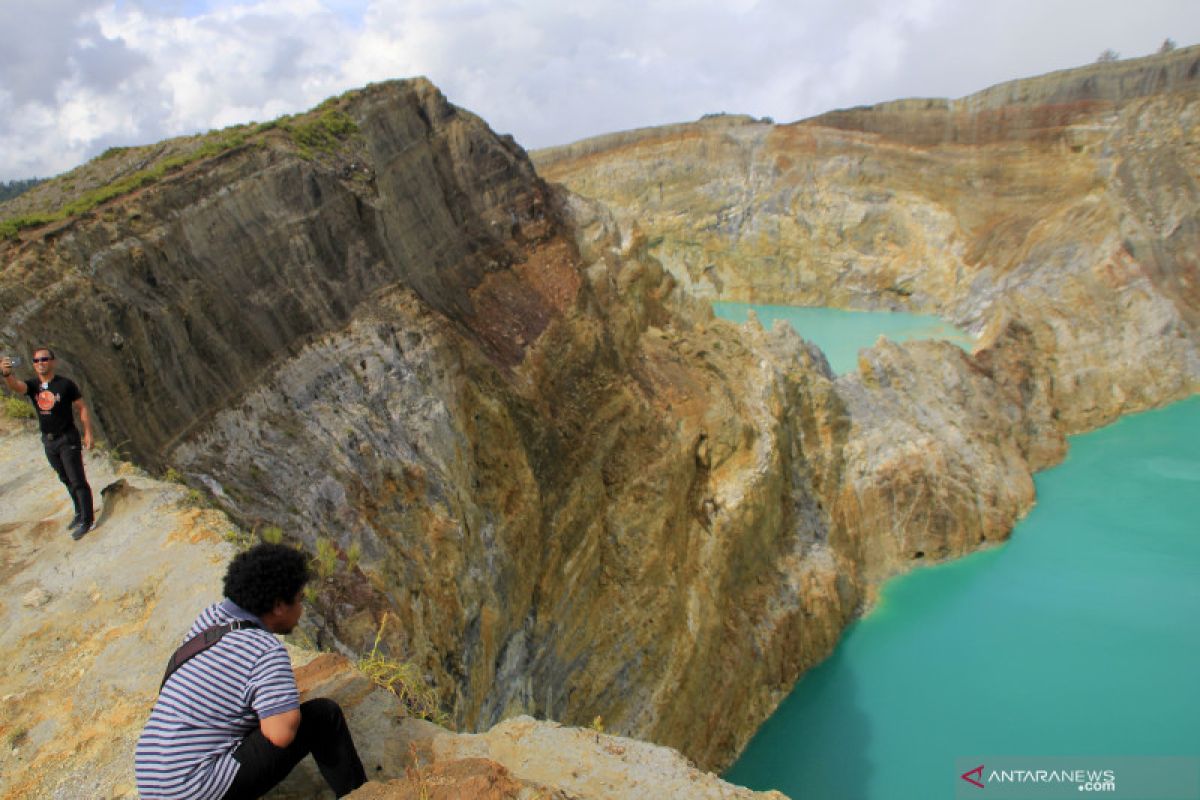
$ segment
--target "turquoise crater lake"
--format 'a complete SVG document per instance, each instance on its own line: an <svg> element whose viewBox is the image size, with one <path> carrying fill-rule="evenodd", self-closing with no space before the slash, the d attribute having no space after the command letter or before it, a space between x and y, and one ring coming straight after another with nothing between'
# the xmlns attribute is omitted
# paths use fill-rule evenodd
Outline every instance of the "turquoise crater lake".
<svg viewBox="0 0 1200 800"><path fill-rule="evenodd" d="M895 312L850 311L826 308L765 305L719 301L712 304L717 317L738 323L746 323L750 309L755 312L764 328L770 329L776 320L785 320L803 337L816 344L824 351L834 373L840 375L857 369L858 350L872 346L880 334L898 342L916 339L944 339L968 350L974 342L969 334L934 316Z"/></svg>
<svg viewBox="0 0 1200 800"><path fill-rule="evenodd" d="M888 582L874 611L850 627L833 656L805 675L724 777L757 790L776 789L802 800L938 798L955 795L957 758L983 756L1200 756L1200 396L1124 419L1106 428L1071 439L1067 461L1035 477L1039 501L1006 544L953 562L924 568ZM824 345L801 327L801 334Z"/></svg>

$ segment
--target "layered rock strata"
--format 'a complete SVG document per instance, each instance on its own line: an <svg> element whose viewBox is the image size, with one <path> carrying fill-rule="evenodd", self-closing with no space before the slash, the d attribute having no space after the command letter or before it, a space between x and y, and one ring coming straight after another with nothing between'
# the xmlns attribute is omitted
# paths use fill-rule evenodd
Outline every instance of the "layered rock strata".
<svg viewBox="0 0 1200 800"><path fill-rule="evenodd" d="M691 304L660 257L662 242L619 232L601 206L543 185L520 149L418 81L374 86L334 102L357 130L333 151L299 152L279 128L67 223L24 234L4 250L0 303L12 310L2 335L20 346L47 341L59 350L63 372L81 380L106 436L148 465L173 464L248 526L275 525L320 554L317 644L353 652L368 650L386 612L401 620L384 631L384 649L419 666L460 728L480 731L518 713L585 725L600 716L609 730L674 747L706 769L726 765L804 669L824 658L880 580L923 559L954 556L1003 537L1032 500L1030 469L1063 449L1057 406L1040 406L1040 382L1013 379L1045 364L1031 359L1019 318L977 359L948 346L878 346L857 374L835 379L820 353L786 330L738 329Z"/></svg>
<svg viewBox="0 0 1200 800"><path fill-rule="evenodd" d="M1020 383L1029 403L1073 432L1091 429L1120 415L1186 396L1200 384L1200 261L1200 46L1171 53L1002 84L961 100L907 100L831 113L786 126L732 116L603 137L533 154L541 174L610 206L628 236L636 228L684 291L698 297L771 303L932 312L978 333L980 349L1004 349L1006 362L1023 362L1031 372Z"/></svg>

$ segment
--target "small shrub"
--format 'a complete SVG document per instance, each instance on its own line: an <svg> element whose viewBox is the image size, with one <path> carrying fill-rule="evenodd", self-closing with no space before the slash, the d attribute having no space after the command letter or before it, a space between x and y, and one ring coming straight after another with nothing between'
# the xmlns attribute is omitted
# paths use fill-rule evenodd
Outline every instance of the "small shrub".
<svg viewBox="0 0 1200 800"><path fill-rule="evenodd" d="M282 128L286 131L293 142L298 145L301 156L310 157L313 151L332 153L340 142L358 131L358 126L346 113L335 110L325 110L313 120L283 124Z"/></svg>
<svg viewBox="0 0 1200 800"><path fill-rule="evenodd" d="M34 419L35 413L31 403L24 399L5 395L3 399L2 407L4 416L13 419Z"/></svg>
<svg viewBox="0 0 1200 800"><path fill-rule="evenodd" d="M260 533L261 540L265 543L272 544L278 544L282 543L283 537L283 532L281 528L277 526L266 526Z"/></svg>
<svg viewBox="0 0 1200 800"><path fill-rule="evenodd" d="M126 460L122 450L129 440L126 439L116 444L102 443L97 442L95 446L97 450L105 455L110 461L122 461Z"/></svg>
<svg viewBox="0 0 1200 800"><path fill-rule="evenodd" d="M184 479L182 473L174 467L168 467L163 474L163 480L169 482L180 484L184 484Z"/></svg>
<svg viewBox="0 0 1200 800"><path fill-rule="evenodd" d="M240 551L247 550L254 544L251 536L235 528L230 528L224 533L223 538L228 542L236 547Z"/></svg>
<svg viewBox="0 0 1200 800"><path fill-rule="evenodd" d="M351 544L347 551L347 566L349 570L354 570L358 565L361 558L361 543L356 541Z"/></svg>
<svg viewBox="0 0 1200 800"><path fill-rule="evenodd" d="M411 662L401 662L385 655L379 651L383 631L390 614L385 613L376 636L372 650L369 654L359 659L357 667L374 684L389 691L399 699L406 714L445 726L448 722L448 715L439 708L436 692L424 680L418 667Z"/></svg>
<svg viewBox="0 0 1200 800"><path fill-rule="evenodd" d="M327 579L333 575L338 562L338 556L335 545L327 538L322 537L317 540L317 552L314 559L318 576L322 580Z"/></svg>

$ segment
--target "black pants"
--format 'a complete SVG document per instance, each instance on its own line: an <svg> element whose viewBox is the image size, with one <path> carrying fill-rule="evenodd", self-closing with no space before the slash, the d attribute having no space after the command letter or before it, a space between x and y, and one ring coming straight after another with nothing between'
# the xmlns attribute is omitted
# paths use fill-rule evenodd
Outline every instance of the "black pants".
<svg viewBox="0 0 1200 800"><path fill-rule="evenodd" d="M94 520L93 496L85 475L82 454L82 443L78 430L73 429L57 437L43 435L44 448L47 459L58 475L59 479L67 488L72 499L76 513L82 521L90 523Z"/></svg>
<svg viewBox="0 0 1200 800"><path fill-rule="evenodd" d="M319 698L300 704L301 722L295 738L289 746L281 749L272 743L256 728L232 754L240 766L233 783L223 800L257 800L285 778L304 757L311 752L323 777L338 797L343 797L366 782L365 772L354 745L341 708L334 700Z"/></svg>

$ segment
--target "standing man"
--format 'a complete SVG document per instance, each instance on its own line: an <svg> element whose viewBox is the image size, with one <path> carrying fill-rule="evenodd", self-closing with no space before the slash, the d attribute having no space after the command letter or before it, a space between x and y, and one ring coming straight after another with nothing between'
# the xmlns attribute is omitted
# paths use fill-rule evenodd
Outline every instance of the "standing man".
<svg viewBox="0 0 1200 800"><path fill-rule="evenodd" d="M36 379L22 381L13 377L11 358L0 359L0 371L9 389L30 398L37 412L46 457L69 492L76 512L69 526L76 541L89 531L94 523L93 495L84 472L82 449L92 449L93 435L90 413L78 387L72 380L55 374L55 357L51 349L42 347L34 350L32 358ZM82 438L75 425L73 411L77 411L83 430Z"/></svg>
<svg viewBox="0 0 1200 800"><path fill-rule="evenodd" d="M273 634L289 634L302 616L302 590L310 575L304 554L286 545L261 544L234 557L223 580L226 599L205 609L193 624L183 647L176 651L154 707L136 746L135 769L141 800L252 800L260 797L282 780L310 752L327 783L339 798L365 783L365 773L339 704L324 697L300 703L295 678L286 650Z"/></svg>

